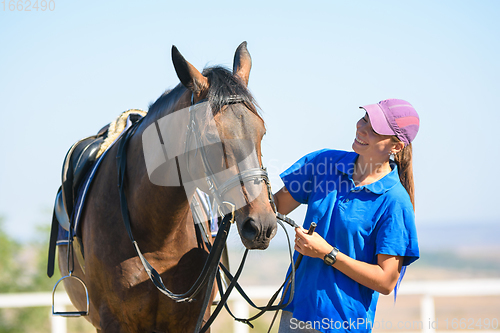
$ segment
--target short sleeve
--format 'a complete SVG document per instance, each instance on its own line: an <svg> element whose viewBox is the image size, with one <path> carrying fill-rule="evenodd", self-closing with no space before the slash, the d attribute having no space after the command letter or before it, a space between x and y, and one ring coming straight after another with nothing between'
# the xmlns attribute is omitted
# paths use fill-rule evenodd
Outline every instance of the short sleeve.
<svg viewBox="0 0 500 333"><path fill-rule="evenodd" d="M316 167L315 166L317 157L327 150L319 150L306 155L300 159L282 173L281 172L280 176L285 186L294 199L301 204L307 204L313 188L313 180Z"/></svg>
<svg viewBox="0 0 500 333"><path fill-rule="evenodd" d="M382 221L380 221L376 238L376 254L384 254L404 257L403 262L403 266L407 266L419 258L419 252L417 235L415 225L415 217L412 208L394 207L393 208L389 208Z"/></svg>

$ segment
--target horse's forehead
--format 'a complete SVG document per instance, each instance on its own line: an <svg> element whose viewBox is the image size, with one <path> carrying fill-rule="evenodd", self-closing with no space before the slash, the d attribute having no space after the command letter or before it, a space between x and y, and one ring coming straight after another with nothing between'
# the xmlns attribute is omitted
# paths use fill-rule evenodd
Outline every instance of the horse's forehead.
<svg viewBox="0 0 500 333"><path fill-rule="evenodd" d="M239 103L239 104L230 105L226 106L215 116L215 120L218 126L218 130L222 132L222 136L234 138L242 137L240 138L260 140L265 131L264 123L262 119L243 104Z"/></svg>

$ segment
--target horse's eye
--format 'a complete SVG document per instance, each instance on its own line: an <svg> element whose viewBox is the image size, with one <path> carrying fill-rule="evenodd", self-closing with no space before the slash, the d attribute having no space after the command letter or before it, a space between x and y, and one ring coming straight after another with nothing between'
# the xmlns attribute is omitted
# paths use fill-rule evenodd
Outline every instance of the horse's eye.
<svg viewBox="0 0 500 333"><path fill-rule="evenodd" d="M205 138L208 142L212 143L219 142L220 140L218 135L214 133L207 133L205 134Z"/></svg>

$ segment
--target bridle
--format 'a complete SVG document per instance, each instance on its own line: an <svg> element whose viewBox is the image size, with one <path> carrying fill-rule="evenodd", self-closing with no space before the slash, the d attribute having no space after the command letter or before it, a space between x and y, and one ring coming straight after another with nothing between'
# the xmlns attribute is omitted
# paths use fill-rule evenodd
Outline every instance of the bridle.
<svg viewBox="0 0 500 333"><path fill-rule="evenodd" d="M186 138L186 157L187 155L189 143L193 136L196 144L195 148L200 153L204 170L205 178L209 190L219 209L221 216L226 215L221 210L224 205L229 206L233 211L235 204L223 199L225 194L239 185L243 186L245 182L252 181L256 184L262 181L266 184L269 202L274 212L276 213L276 207L272 193L271 186L267 170L261 163L260 167L246 169L238 173L221 184L215 176L215 173L210 165L205 146L202 142L199 126L196 120L194 109L195 106L202 103L208 103L208 99L203 99L194 104L194 93L191 98L191 105L189 109L190 118ZM229 97L224 101L224 105L231 105L245 102L241 96L234 95ZM190 169L189 157L186 162L188 170ZM234 213L231 222L234 223Z"/></svg>
<svg viewBox="0 0 500 333"><path fill-rule="evenodd" d="M191 108L195 105L192 101L190 108L190 122L186 142L189 142L190 136L194 136L197 147L200 151L207 183L209 189L218 206L219 212L222 218L217 234L213 243L206 243L209 253L202 270L195 282L187 292L179 294L173 292L166 288L159 273L154 269L141 252L138 244L133 237L127 201L124 189L126 171L127 145L144 118L135 123L125 131L119 139L116 160L118 172L118 182L121 212L128 235L144 268L150 279L160 292L177 302L192 302L197 294L206 286L203 305L197 324L195 332L205 332L209 327L224 305L227 309L226 301L232 289L236 288L249 303L253 307L261 311L250 319L235 318L236 320L247 323L251 326L250 321L259 317L267 311L277 311L288 305L293 298L295 269L293 262L291 246L287 231L281 221L285 222L295 227L295 222L277 212L267 171L262 165L257 168L249 168L239 173L220 184L214 175L213 171L208 162L208 156L196 129L198 125ZM292 288L289 300L286 304L272 305L287 281L288 277L280 288L271 298L267 305L263 307L256 306L247 296L237 282L243 268L248 252L246 248L239 268L234 276L219 262L229 233L230 225L235 221L235 204L228 201L223 200L224 194L238 185L252 180L257 183L263 181L266 185L270 204L277 217L277 221L284 230L288 240L289 254L292 265L289 284ZM205 325L201 328L204 312L207 306L216 276L221 294L221 299L218 305ZM219 267L231 281L224 294L222 294L222 284L218 275ZM245 102L241 96L231 96L223 103L227 105ZM222 207L229 207L230 211L224 212Z"/></svg>

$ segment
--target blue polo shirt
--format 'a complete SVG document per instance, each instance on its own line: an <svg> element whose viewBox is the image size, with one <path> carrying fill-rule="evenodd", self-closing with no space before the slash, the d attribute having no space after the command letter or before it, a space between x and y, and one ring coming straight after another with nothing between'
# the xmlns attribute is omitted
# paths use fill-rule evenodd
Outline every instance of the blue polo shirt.
<svg viewBox="0 0 500 333"><path fill-rule="evenodd" d="M333 150L319 150L303 157L280 175L286 187L294 199L300 203L308 205L304 225L307 230L311 222L317 222L316 231L329 243L351 258L372 264L377 264L377 254L384 254L404 257L403 262L405 266L418 259L419 254L413 207L408 194L400 182L396 165L391 163L392 171L380 180L369 185L355 186L352 176L358 153ZM296 273L296 292L291 304L285 310L292 312L294 318L311 324L312 328L324 332L370 332L374 324L375 311L379 293L356 282L336 269L326 265L319 258L304 257Z"/></svg>

